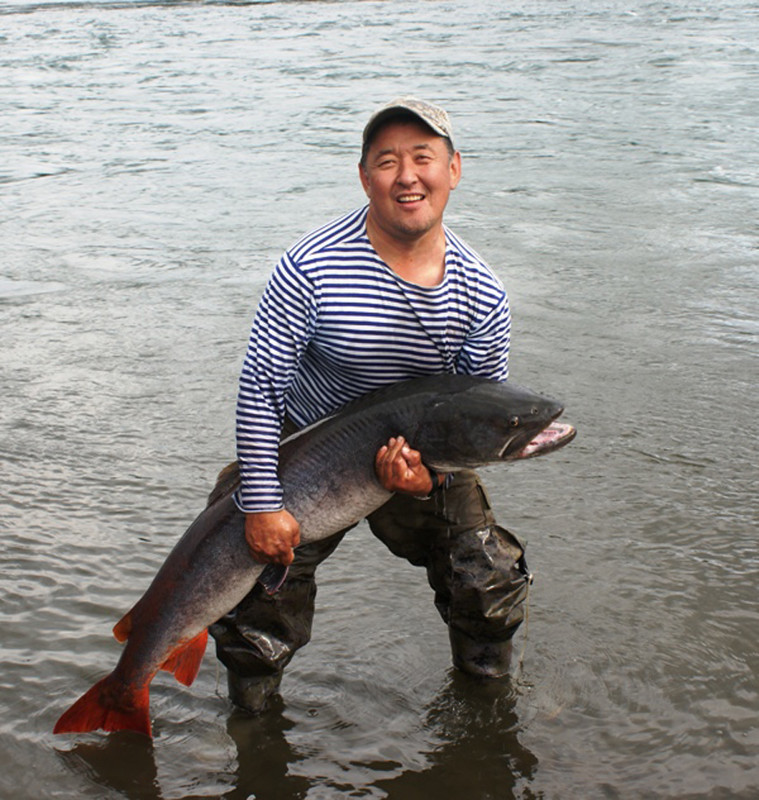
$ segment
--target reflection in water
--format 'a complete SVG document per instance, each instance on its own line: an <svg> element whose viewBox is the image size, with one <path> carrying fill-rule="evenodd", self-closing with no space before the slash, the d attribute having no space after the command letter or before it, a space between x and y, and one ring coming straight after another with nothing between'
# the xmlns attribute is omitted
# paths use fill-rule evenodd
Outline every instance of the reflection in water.
<svg viewBox="0 0 759 800"><path fill-rule="evenodd" d="M71 771L81 775L107 788L115 790L131 800L150 800L162 798L158 780L152 740L144 736L130 732L116 732L108 735L102 743L79 743L69 751L57 751L59 756Z"/></svg>
<svg viewBox="0 0 759 800"><path fill-rule="evenodd" d="M385 790L393 800L413 799L423 797L497 797L502 800L516 796L516 789L534 775L538 762L536 756L519 741L520 728L515 710L517 693L510 681L479 681L452 669L449 682L428 709L425 722L430 734L440 743L429 755L429 765L421 771L408 771L393 779L376 781L375 785Z"/></svg>
<svg viewBox="0 0 759 800"><path fill-rule="evenodd" d="M209 794L193 792L192 798L228 798L232 800L254 797L263 800L293 800L304 797L311 783L306 777L288 774L289 765L299 759L288 741L285 732L295 725L281 713L283 704L280 698L274 698L267 714L255 717L233 710L227 722L227 731L237 749L236 768L231 775L224 775L224 781L232 787ZM69 751L59 751L59 756L70 770L93 781L98 785L117 792L132 800L160 800L167 796L177 797L176 793L164 794L159 779L153 740L135 733L117 732L108 734L102 742L79 743ZM192 784L192 775L187 777Z"/></svg>
<svg viewBox="0 0 759 800"><path fill-rule="evenodd" d="M384 795L399 800L431 796L486 797L495 791L499 800L517 796L517 789L534 776L538 758L519 741L520 728L514 706L518 695L509 681L479 681L452 670L448 683L429 705L423 723L431 750L427 755L427 766L420 770L408 770L392 778L377 780L372 785ZM227 731L236 748L236 768L228 779L232 787L214 795L192 794L192 798L217 797L233 800L255 797L259 800L295 800L306 797L314 782L292 769L305 758L288 740L288 731L298 725L283 714L284 702L277 696L265 714L256 717L233 710L227 721ZM132 800L159 800L164 797L160 786L152 739L132 733L110 733L102 743L80 743L69 751L59 751L60 757L71 771Z"/></svg>
<svg viewBox="0 0 759 800"><path fill-rule="evenodd" d="M281 698L277 696L270 701L270 707L264 715L252 716L244 712L232 711L227 724L227 731L234 741L237 748L237 769L235 787L222 796L231 800L241 800L252 797L262 800L292 800L305 797L311 784L310 780L305 776L289 774L289 765L298 760L298 756L287 740L286 733L294 724L281 713L283 705Z"/></svg>
<svg viewBox="0 0 759 800"><path fill-rule="evenodd" d="M254 797L260 800L294 800L305 796L311 784L308 778L288 773L290 763L298 762L298 756L287 740L286 731L295 725L282 714L283 702L279 697L273 699L266 714L255 716L233 710L227 722L227 731L236 746L236 770L222 778L231 788L211 793L193 792L185 797L202 798L226 798L233 800ZM164 794L159 780L153 739L129 732L109 733L101 743L79 743L69 751L58 751L59 756L70 770L93 781L98 785L117 792L132 800L161 800L166 796L177 797L176 793ZM187 775L191 784L194 776ZM198 780L202 781L204 776L197 775Z"/></svg>

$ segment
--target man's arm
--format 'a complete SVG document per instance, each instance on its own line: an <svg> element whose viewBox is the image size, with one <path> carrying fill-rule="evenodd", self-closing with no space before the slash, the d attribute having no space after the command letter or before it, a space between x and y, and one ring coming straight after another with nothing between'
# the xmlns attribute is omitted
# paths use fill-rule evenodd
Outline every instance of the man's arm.
<svg viewBox="0 0 759 800"><path fill-rule="evenodd" d="M299 523L283 506L281 488L277 474L281 429L285 414L284 398L310 335L311 307L310 287L286 253L272 275L257 310L240 378L237 408L237 451L242 484L235 496L235 502L245 514L245 536L253 557L260 561L287 565L293 561L293 549L300 541Z"/></svg>
<svg viewBox="0 0 759 800"><path fill-rule="evenodd" d="M311 334L311 303L310 286L285 254L272 275L256 312L240 376L236 413L237 454L240 466L241 486L235 497L238 507L245 513L273 512L283 508L281 488L277 474L281 430L285 415L285 396L291 384Z"/></svg>
<svg viewBox="0 0 759 800"><path fill-rule="evenodd" d="M461 373L475 375L505 382L509 373L509 359L511 319L507 294L502 289L502 294L486 315L476 321L468 335L456 361L456 371Z"/></svg>

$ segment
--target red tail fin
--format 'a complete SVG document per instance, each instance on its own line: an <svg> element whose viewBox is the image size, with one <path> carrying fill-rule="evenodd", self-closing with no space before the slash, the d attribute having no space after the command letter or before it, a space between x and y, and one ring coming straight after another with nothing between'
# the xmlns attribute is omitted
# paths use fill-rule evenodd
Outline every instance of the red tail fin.
<svg viewBox="0 0 759 800"><path fill-rule="evenodd" d="M174 650L160 668L173 674L179 682L187 686L191 685L198 673L206 647L208 635L207 629L203 629L197 636Z"/></svg>
<svg viewBox="0 0 759 800"><path fill-rule="evenodd" d="M137 689L129 689L121 682L110 675L97 683L69 708L60 718L54 728L54 733L85 732L100 729L107 731L130 730L142 733L148 736L152 736L149 714L149 692L148 685Z"/></svg>

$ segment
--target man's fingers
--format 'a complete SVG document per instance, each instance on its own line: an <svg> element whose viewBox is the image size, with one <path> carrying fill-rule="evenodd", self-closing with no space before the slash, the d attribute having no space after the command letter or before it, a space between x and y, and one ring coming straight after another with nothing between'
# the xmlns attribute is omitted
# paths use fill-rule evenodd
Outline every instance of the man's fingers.
<svg viewBox="0 0 759 800"><path fill-rule="evenodd" d="M427 491L431 481L428 471L422 461L421 453L410 447L403 436L390 437L387 444L382 446L378 451L375 460L375 469L381 484L390 491L400 491L411 494L422 494Z"/></svg>
<svg viewBox="0 0 759 800"><path fill-rule="evenodd" d="M383 445L379 450L376 457L376 464L378 468L384 467L392 469L395 462L404 444L402 437L396 438L394 437L389 440L387 445Z"/></svg>
<svg viewBox="0 0 759 800"><path fill-rule="evenodd" d="M388 450L386 456L386 460L390 462L394 462L401 451L405 443L403 437L398 437L396 438L391 438L388 443Z"/></svg>
<svg viewBox="0 0 759 800"><path fill-rule="evenodd" d="M294 549L285 543L280 543L277 547L269 546L264 549L259 547L251 548L252 555L257 560L267 563L271 562L286 565L291 564L294 558Z"/></svg>
<svg viewBox="0 0 759 800"><path fill-rule="evenodd" d="M409 467L413 469L417 468L422 463L421 454L419 451L413 450L407 447L402 450L402 453Z"/></svg>

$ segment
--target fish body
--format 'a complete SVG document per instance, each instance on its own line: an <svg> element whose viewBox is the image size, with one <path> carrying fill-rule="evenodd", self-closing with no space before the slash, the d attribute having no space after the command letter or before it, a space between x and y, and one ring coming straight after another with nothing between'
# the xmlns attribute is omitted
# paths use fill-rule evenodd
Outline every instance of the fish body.
<svg viewBox="0 0 759 800"><path fill-rule="evenodd" d="M279 472L286 507L300 523L301 543L318 540L355 524L383 504L391 494L379 484L374 467L376 452L393 436L403 435L431 469L453 471L534 455L560 446L575 436L571 426L561 426L551 435L552 423L563 411L561 404L517 386L470 376L448 375L413 379L379 390L349 404L344 409L281 442ZM253 587L267 566L254 560L244 538L244 515L232 500L237 478L233 470L212 494L209 502L171 551L144 595L113 629L116 638L127 643L113 672L94 686L59 718L54 733L128 729L151 735L148 692L150 682L160 668L172 672L178 680L190 686L196 675L206 646L207 627L237 605Z"/></svg>

